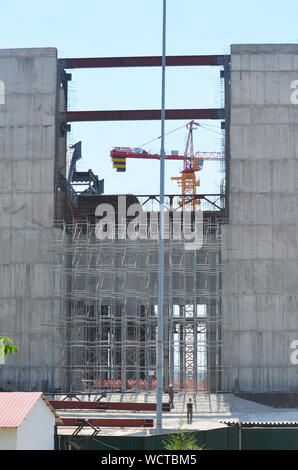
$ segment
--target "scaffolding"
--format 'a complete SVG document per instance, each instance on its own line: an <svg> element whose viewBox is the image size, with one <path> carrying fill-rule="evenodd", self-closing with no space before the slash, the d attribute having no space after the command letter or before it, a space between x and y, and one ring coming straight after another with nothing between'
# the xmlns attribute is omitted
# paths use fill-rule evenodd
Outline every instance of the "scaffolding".
<svg viewBox="0 0 298 470"><path fill-rule="evenodd" d="M156 346L158 290L158 240L151 228L138 226L136 231L149 236L132 240L124 236L127 225L116 225L113 239L98 239L97 224L85 219L61 224L51 248L52 261L53 296L60 298L61 311L59 324L64 336L61 368L64 381L62 388L64 392L101 391L151 391L156 387ZM225 358L230 350L230 344L223 344L222 335L223 319L221 315L222 292L221 285L221 275L224 268L221 262L222 243L221 230L223 220L213 204L213 211L204 213L202 246L198 249L186 249L185 241L186 223L181 224L183 238L177 239L172 218L165 246L164 313L164 390L171 382L176 390L212 391L221 392L222 374L228 372L221 362L222 350L226 348ZM144 204L145 217L152 216L152 207L146 213ZM153 199L144 197L144 201L152 203Z"/></svg>

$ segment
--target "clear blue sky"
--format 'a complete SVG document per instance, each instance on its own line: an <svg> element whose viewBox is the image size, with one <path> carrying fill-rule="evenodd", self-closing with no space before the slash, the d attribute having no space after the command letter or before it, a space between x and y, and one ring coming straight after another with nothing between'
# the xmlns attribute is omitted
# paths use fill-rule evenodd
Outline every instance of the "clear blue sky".
<svg viewBox="0 0 298 470"><path fill-rule="evenodd" d="M27 0L1 3L1 48L44 47L56 47L60 58L67 57L129 56L134 55L160 55L162 31L162 0L105 0L87 0L83 2L57 1L46 2ZM167 5L167 55L194 54L229 54L230 43L298 43L297 0L230 1L168 0ZM69 144L82 139L83 157L79 169L91 169L105 179L106 193L159 193L159 162L128 160L127 173L117 174L112 168L108 151L114 146L138 146L160 135L160 122L116 122L112 123L72 123L72 131L69 136ZM146 69L71 70L73 79L70 83L69 110L105 109L151 109L160 107L161 70L155 68ZM166 107L170 108L221 107L222 97L218 67L188 68L167 68L166 81ZM219 129L215 127L213 132L200 128L195 135L195 147L199 150L221 150L221 138ZM201 193L218 192L217 163L209 162L201 173ZM166 193L179 192L176 183L170 181L170 177L179 175L180 163L166 162ZM166 150L176 149L183 151L187 131L181 130L166 139ZM167 121L166 126L167 132L183 124L184 121ZM150 150L159 151L159 140L149 146ZM204 121L204 125L218 126L218 122Z"/></svg>

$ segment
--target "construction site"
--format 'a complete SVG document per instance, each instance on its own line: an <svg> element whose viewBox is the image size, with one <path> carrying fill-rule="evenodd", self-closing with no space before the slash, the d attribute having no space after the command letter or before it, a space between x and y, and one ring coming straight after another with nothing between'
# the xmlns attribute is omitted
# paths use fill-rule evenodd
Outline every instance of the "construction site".
<svg viewBox="0 0 298 470"><path fill-rule="evenodd" d="M72 123L104 121L149 121L162 119L159 109L96 111L72 111L68 109L69 84L77 69L123 68L161 67L161 56L129 57L59 58L55 48L0 49L0 332L16 343L21 353L10 357L0 368L0 387L6 391L42 391L70 420L67 426L78 427L84 409L113 410L108 418L129 421L106 424L122 435L131 435L129 420L133 411L143 411L143 421L134 427L154 427L153 415L157 382L157 355L160 194L105 194L104 181L92 171L79 171L83 142L70 142L69 135ZM222 108L166 109L165 120L183 120L186 143L183 152L169 150L164 161L179 160L183 166L180 175L171 177L177 184L177 194L165 194L166 233L164 243L163 350L163 399L165 412L177 413L165 426L169 431L177 428L178 419L184 412L186 398L193 397L196 413L202 413L206 428L229 427L227 423L218 424L221 416L235 418L241 413L274 412L273 406L298 408L298 386L297 367L292 359L293 344L298 338L298 281L297 180L298 142L296 129L298 116L295 94L298 70L298 44L232 45L228 55L166 56L166 67L212 67L218 69L223 103ZM147 147L117 147L111 142L110 162L116 172L124 174L131 159L160 160L160 155L149 151ZM194 145L193 131L207 120L220 123L222 147L206 153ZM200 191L200 178L204 177L204 162L217 160L220 171L220 191L205 194ZM167 408L169 384L175 389L176 412ZM66 398L80 400L71 404L79 413L75 418L65 412L72 407ZM114 414L130 403L125 415ZM118 430L128 425L127 432Z"/></svg>

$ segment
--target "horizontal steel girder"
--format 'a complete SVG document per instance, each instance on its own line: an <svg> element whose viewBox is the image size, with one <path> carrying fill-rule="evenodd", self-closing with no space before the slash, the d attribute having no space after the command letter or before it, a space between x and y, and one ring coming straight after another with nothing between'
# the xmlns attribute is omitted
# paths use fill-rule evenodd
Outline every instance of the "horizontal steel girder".
<svg viewBox="0 0 298 470"><path fill-rule="evenodd" d="M88 426L113 427L153 427L153 419L113 419L89 418L88 420L73 418L61 418L64 424L58 424L58 426L67 426L71 427L80 426Z"/></svg>
<svg viewBox="0 0 298 470"><path fill-rule="evenodd" d="M59 117L61 122L72 122L95 121L126 121L130 120L134 121L143 120L161 120L161 110L156 110L114 110L92 111L69 111L64 113L60 113ZM165 111L165 120L173 120L206 119L206 120L213 119L225 120L225 110L222 108L214 109L210 109L169 109Z"/></svg>
<svg viewBox="0 0 298 470"><path fill-rule="evenodd" d="M57 410L60 409L77 409L81 410L85 409L106 410L115 410L152 411L156 411L156 403L142 403L120 402L97 402L95 401L91 402L83 401L85 402L79 401L51 400L50 403L53 408ZM170 411L170 405L167 403L163 403L163 411Z"/></svg>
<svg viewBox="0 0 298 470"><path fill-rule="evenodd" d="M103 68L136 67L154 67L162 65L162 56L138 56L136 57L104 57L82 58L67 58L59 60L61 67L67 69L90 68ZM225 57L224 55L192 55L180 56L166 56L166 66L217 66L224 65Z"/></svg>

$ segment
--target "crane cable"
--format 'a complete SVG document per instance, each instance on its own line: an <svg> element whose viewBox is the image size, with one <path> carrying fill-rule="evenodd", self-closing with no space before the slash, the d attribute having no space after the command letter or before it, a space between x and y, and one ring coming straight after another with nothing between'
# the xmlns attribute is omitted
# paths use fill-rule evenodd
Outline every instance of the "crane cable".
<svg viewBox="0 0 298 470"><path fill-rule="evenodd" d="M141 148L150 143L161 138L161 136L158 137L153 139L139 146L139 148ZM183 126L181 126L171 131L170 131L164 135L168 135L179 130L186 127L185 126L184 124Z"/></svg>
<svg viewBox="0 0 298 470"><path fill-rule="evenodd" d="M158 137L153 139L143 144L138 146L138 148L141 148L161 138L161 136ZM172 130L165 134L166 135L168 135L177 131L183 128L185 128L185 125L184 125ZM218 131L216 131L200 124L199 126L205 129L215 133L220 134L220 132ZM213 126L211 127L215 127L217 126Z"/></svg>
<svg viewBox="0 0 298 470"><path fill-rule="evenodd" d="M205 126L200 125L200 127L201 127L212 132L219 134L222 134L218 131L216 131Z"/></svg>

